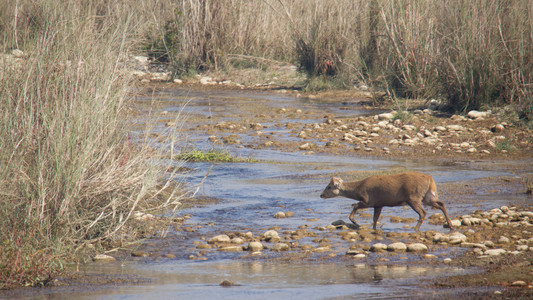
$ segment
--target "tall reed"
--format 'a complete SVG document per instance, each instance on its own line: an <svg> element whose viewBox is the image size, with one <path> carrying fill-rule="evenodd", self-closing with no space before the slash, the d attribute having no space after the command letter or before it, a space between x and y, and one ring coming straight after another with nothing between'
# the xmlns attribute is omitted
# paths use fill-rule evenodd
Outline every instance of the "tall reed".
<svg viewBox="0 0 533 300"><path fill-rule="evenodd" d="M344 77L347 83L362 80L384 89L394 96L444 99L451 109L462 111L494 105L509 104L524 118L533 119L532 103L533 37L533 3L527 0L509 1L494 0L458 1L378 1L264 0L194 1L177 0L175 12L160 35L166 38L171 63L183 74L187 68L206 70L224 68L236 54L261 57L295 63L310 76Z"/></svg>
<svg viewBox="0 0 533 300"><path fill-rule="evenodd" d="M25 283L32 285L45 282L52 273L61 269L60 259L72 255L73 251L91 243L112 237L131 217L134 211L171 206L174 199L158 197L161 185L165 186L164 167L146 161L155 154L148 144L133 145L128 138L126 111L127 88L131 85L128 76L122 69L124 58L133 44L140 18L131 11L130 3L99 1L28 1L2 2L1 40L4 52L16 47L24 51L22 58L3 54L0 66L0 236L2 251L0 257L0 277L3 288Z"/></svg>

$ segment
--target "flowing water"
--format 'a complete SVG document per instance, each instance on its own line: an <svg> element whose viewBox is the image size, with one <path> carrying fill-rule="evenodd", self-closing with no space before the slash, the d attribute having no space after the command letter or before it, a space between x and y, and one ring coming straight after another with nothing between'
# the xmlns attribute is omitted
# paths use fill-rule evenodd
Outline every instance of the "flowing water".
<svg viewBox="0 0 533 300"><path fill-rule="evenodd" d="M304 155L303 151L259 150L240 146L255 139L252 135L241 134L242 144L217 146L237 156L252 157L258 161L253 163L189 163L185 165L192 170L184 180L192 186L201 185L198 195L215 199L214 203L190 205L182 209L180 213L192 215L185 225L197 227L194 232L171 232L166 238L149 241L147 248L175 254L176 258L139 259L134 261L91 264L82 268L85 274L104 274L140 278L137 284L68 289L56 288L42 292L44 298L113 299L268 299L272 298L317 299L338 299L351 298L364 299L430 297L443 292L419 287L420 282L446 275L463 274L469 271L452 267L420 264L420 257L415 255L393 256L389 264L365 263L340 258L350 246L341 242L336 244L337 258L326 258L326 254L303 260L283 261L283 254L254 257L241 253L208 252L205 261L187 259L192 254L198 254L194 242L200 242L202 236L209 237L223 232L250 231L256 236L272 227L278 227L282 230L295 230L300 226L323 227L338 219L346 219L353 201L345 198L322 199L318 196L334 174L354 172L377 172L403 169L423 172L432 175L437 183L464 181L493 176L513 176L501 171L490 171L470 165L437 163L421 159L416 161L373 159L354 156L322 155ZM254 115L289 107L314 112L303 118L295 116L295 120L302 123L322 122L323 114L338 118L371 113L359 107L357 102L352 103L304 99L277 93L206 90L170 89L136 99L145 110L151 109L150 119L160 118L161 123L154 129L156 133L166 134L165 123L179 115L188 120L178 125L187 137L187 145L202 149L209 149L208 134L196 129L195 125L224 121L234 121ZM513 202L521 202L522 198L506 199L488 197L476 207L469 201L450 202L442 197L452 218L477 209L489 209ZM387 216L418 217L412 210L396 207L383 209L381 228L385 231L412 232L412 227L404 228L405 224L388 222ZM275 121L264 124L263 134L275 133L279 139L297 139ZM294 217L282 219L272 218L277 211L293 211ZM432 229L447 232L442 227L425 222L420 230ZM451 256L456 249L435 250L440 257ZM230 280L237 285L230 287L218 286L224 280ZM369 225L372 219L361 217L359 223ZM148 117L144 113L137 121L141 125ZM379 256L369 254L371 262ZM429 215L436 211L428 210ZM301 243L311 242L304 239Z"/></svg>

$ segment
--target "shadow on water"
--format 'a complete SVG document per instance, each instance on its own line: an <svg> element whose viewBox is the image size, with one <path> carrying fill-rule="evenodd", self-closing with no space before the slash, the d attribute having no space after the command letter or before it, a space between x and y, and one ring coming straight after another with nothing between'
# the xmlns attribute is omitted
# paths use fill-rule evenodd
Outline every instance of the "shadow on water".
<svg viewBox="0 0 533 300"><path fill-rule="evenodd" d="M225 149L238 156L253 156L259 163L187 163L192 170L184 180L194 186L199 185L210 169L209 174L199 191L201 195L218 199L215 205L192 205L181 212L193 215L186 225L201 225L201 229L192 233L172 232L173 237L155 245L179 253L175 259L156 259L89 265L81 272L111 274L135 274L151 281L133 286L99 287L95 290L70 293L60 289L47 295L46 298L67 298L138 299L142 298L219 299L254 299L277 298L328 299L348 298L371 299L433 296L434 291L421 289L417 286L420 280L455 274L465 274L465 270L447 267L405 265L380 265L348 263L339 260L308 262L286 262L258 258L241 258L242 254L218 254L210 256L208 261L188 261L187 254L197 251L191 241L199 241L202 235L207 237L227 231L252 231L255 236L274 226L287 230L295 230L300 226L326 226L339 219L347 219L353 201L345 198L321 199L319 195L331 176L342 174L348 177L383 172L408 170L424 172L433 176L438 184L471 180L492 176L510 176L511 174L474 168L463 165L447 165L426 161L409 161L370 159L353 156L305 155L301 152L284 152L273 150L257 150L226 144ZM169 113L152 115L162 120L177 112L200 116L201 122L212 122L209 116L216 116L217 121L239 119L240 110L250 106L259 107L261 111L274 111L284 107L303 108L317 112L304 122L322 122L324 113L339 117L370 113L357 107L357 102L350 104L350 109L346 109L346 103L325 102L263 92L209 91L179 89L163 91L156 95L155 101L150 97L137 97L139 102L151 107L155 102L160 110ZM508 199L494 198L474 208L473 203L455 203L443 199L451 216L456 216L477 209L487 209L510 203ZM397 207L384 209L381 226L384 231L412 232L412 226L405 228L403 224L389 222L387 215L415 218L417 214L410 210ZM196 122L185 123L183 131L195 138L195 146L204 149L212 147L207 141L207 134L195 129ZM294 217L276 220L273 215L279 211L293 211ZM227 278L239 285L226 288L220 287L219 283ZM445 231L442 227L425 223L421 229ZM360 224L371 224L370 218L361 218ZM280 131L280 138L289 138L288 133ZM163 132L164 124L154 130Z"/></svg>

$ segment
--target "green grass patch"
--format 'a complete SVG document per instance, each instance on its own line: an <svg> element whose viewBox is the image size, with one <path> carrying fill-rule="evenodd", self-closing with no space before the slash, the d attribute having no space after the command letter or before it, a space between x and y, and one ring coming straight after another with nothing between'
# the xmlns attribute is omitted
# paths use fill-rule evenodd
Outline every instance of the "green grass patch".
<svg viewBox="0 0 533 300"><path fill-rule="evenodd" d="M394 114L392 121L399 120L403 122L406 122L410 120L411 119L411 115L409 112L405 111L399 111Z"/></svg>
<svg viewBox="0 0 533 300"><path fill-rule="evenodd" d="M499 151L506 151L508 152L513 151L516 149L511 140L507 139L503 139L505 140L502 140L496 144L495 149Z"/></svg>
<svg viewBox="0 0 533 300"><path fill-rule="evenodd" d="M236 157L227 151L213 149L208 151L198 150L193 150L184 152L174 157L174 159L181 160L196 162L256 162L258 161L250 157L246 158Z"/></svg>

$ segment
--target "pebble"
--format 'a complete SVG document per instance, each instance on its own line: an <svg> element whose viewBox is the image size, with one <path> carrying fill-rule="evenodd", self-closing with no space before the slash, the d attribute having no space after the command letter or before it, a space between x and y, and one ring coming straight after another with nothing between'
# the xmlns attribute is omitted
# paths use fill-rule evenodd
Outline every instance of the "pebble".
<svg viewBox="0 0 533 300"><path fill-rule="evenodd" d="M485 255L494 256L498 256L506 253L508 252L504 249L499 248L497 249L491 249L484 251Z"/></svg>
<svg viewBox="0 0 533 300"><path fill-rule="evenodd" d="M388 113L382 113L377 115L379 121L380 119L380 121L387 120L391 120L394 116L394 114L390 112Z"/></svg>
<svg viewBox="0 0 533 300"><path fill-rule="evenodd" d="M524 281L518 280L513 282L512 281L511 286L525 286L528 284Z"/></svg>
<svg viewBox="0 0 533 300"><path fill-rule="evenodd" d="M148 257L149 255L149 253L144 251L133 251L132 253L131 251L131 256L136 257Z"/></svg>
<svg viewBox="0 0 533 300"><path fill-rule="evenodd" d="M93 257L94 262L95 261L113 261L117 260L113 257L105 254L99 254Z"/></svg>
<svg viewBox="0 0 533 300"><path fill-rule="evenodd" d="M510 239L504 236L500 236L500 238L498 240L498 244L506 244L510 243Z"/></svg>
<svg viewBox="0 0 533 300"><path fill-rule="evenodd" d="M248 249L253 252L258 252L262 251L264 247L262 243L260 242L250 242L248 246Z"/></svg>
<svg viewBox="0 0 533 300"><path fill-rule="evenodd" d="M231 243L234 244L235 244L239 245L244 243L244 240L241 238L237 237L232 239L231 238Z"/></svg>
<svg viewBox="0 0 533 300"><path fill-rule="evenodd" d="M218 251L229 252L239 252L243 251L243 247L241 246L225 246L227 247L222 247L218 249Z"/></svg>
<svg viewBox="0 0 533 300"><path fill-rule="evenodd" d="M276 243L272 248L273 251L288 251L290 249L289 245L288 245L284 243Z"/></svg>
<svg viewBox="0 0 533 300"><path fill-rule="evenodd" d="M286 217L285 213L280 211L281 212L277 212L274 216L274 218L280 219L282 218L286 218Z"/></svg>
<svg viewBox="0 0 533 300"><path fill-rule="evenodd" d="M424 257L426 259L437 259L438 257L436 255L432 254L425 254Z"/></svg>
<svg viewBox="0 0 533 300"><path fill-rule="evenodd" d="M265 240L268 241L272 242L279 241L280 239L278 232L274 230L271 230L267 231L262 235Z"/></svg>
<svg viewBox="0 0 533 300"><path fill-rule="evenodd" d="M220 286L227 287L235 286L235 283L229 280L223 280L220 284Z"/></svg>
<svg viewBox="0 0 533 300"><path fill-rule="evenodd" d="M209 245L210 244L219 243L229 243L231 240L228 235L224 235L226 234L222 235L219 235L215 236L208 240Z"/></svg>

